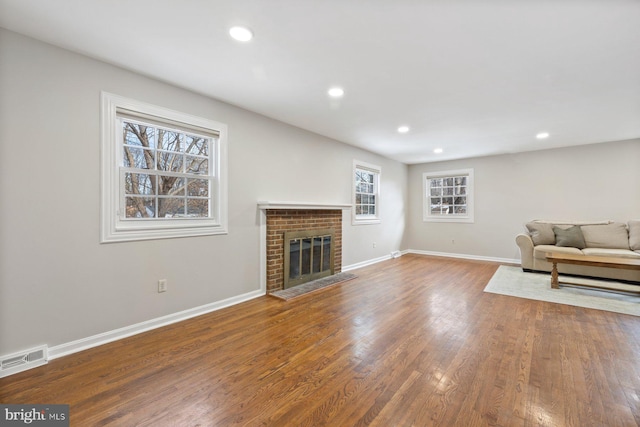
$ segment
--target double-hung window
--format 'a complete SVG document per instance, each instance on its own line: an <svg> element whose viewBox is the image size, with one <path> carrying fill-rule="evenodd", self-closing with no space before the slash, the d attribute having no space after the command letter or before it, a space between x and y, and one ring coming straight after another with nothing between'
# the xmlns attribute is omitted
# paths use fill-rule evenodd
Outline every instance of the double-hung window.
<svg viewBox="0 0 640 427"><path fill-rule="evenodd" d="M106 242L206 235L226 233L226 126L210 120L192 116L109 94L102 93L102 214L101 241Z"/></svg>
<svg viewBox="0 0 640 427"><path fill-rule="evenodd" d="M474 222L473 187L473 169L465 169L461 170L457 170L423 173L423 221L429 221L452 222Z"/></svg>
<svg viewBox="0 0 640 427"><path fill-rule="evenodd" d="M353 187L353 224L372 224L380 222L379 209L379 191L381 167L358 161L354 161L354 169L353 174L354 178Z"/></svg>

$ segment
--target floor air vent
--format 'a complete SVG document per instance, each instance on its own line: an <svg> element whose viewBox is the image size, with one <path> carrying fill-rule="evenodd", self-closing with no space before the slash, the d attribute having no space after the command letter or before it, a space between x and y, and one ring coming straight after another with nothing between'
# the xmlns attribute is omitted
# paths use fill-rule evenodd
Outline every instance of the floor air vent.
<svg viewBox="0 0 640 427"><path fill-rule="evenodd" d="M47 345L43 346L40 346L24 352L17 353L3 357L0 361L0 378L42 365L47 363L48 354L47 353Z"/></svg>

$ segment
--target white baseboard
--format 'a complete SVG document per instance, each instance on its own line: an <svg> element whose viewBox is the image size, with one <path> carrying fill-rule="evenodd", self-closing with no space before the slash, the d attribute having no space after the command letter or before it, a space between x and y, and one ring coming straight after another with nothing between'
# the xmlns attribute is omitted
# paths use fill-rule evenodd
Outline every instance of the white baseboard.
<svg viewBox="0 0 640 427"><path fill-rule="evenodd" d="M430 251L416 250L411 249L402 253L406 253L444 257L462 259L474 260L494 262L510 264L515 264L520 265L522 260L518 259L500 258L465 254L451 253Z"/></svg>
<svg viewBox="0 0 640 427"><path fill-rule="evenodd" d="M175 313L103 333L48 348L48 359L51 360L111 342L144 332L211 312L262 296L266 293L264 288L223 300ZM415 250L410 249L400 251L400 256L407 254L416 254L465 259L497 262L511 264L520 264L520 259L513 259L489 257L462 254ZM343 272L360 268L391 259L398 255L395 253L341 267Z"/></svg>
<svg viewBox="0 0 640 427"><path fill-rule="evenodd" d="M257 290L223 300L175 313L107 332L55 346L49 348L48 353L49 360L61 357L121 339L144 332L201 315L243 302L265 295L265 290Z"/></svg>
<svg viewBox="0 0 640 427"><path fill-rule="evenodd" d="M491 257L473 255L441 252L407 249L409 250L398 251L400 252L400 256L408 254L414 254L463 259L485 261L521 265L521 259L514 259ZM347 266L343 266L342 271L344 272L371 265L394 258L393 253L392 254L385 256L353 264Z"/></svg>
<svg viewBox="0 0 640 427"><path fill-rule="evenodd" d="M344 272L360 268L374 264L391 259L392 257L391 255L387 255L385 256L353 264L348 265L342 267L342 272Z"/></svg>

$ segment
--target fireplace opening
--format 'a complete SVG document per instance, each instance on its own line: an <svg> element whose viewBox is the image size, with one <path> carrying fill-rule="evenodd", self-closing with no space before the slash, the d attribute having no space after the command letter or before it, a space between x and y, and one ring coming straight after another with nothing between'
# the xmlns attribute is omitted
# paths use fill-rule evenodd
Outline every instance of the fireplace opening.
<svg viewBox="0 0 640 427"><path fill-rule="evenodd" d="M334 234L333 230L327 229L325 230L293 231L288 231L284 233L284 289L299 285L314 280L334 274Z"/></svg>

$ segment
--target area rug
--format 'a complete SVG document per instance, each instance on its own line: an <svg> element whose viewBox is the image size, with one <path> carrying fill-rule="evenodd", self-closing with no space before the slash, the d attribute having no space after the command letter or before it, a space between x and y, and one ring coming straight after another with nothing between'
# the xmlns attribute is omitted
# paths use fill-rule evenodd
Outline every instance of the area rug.
<svg viewBox="0 0 640 427"><path fill-rule="evenodd" d="M640 316L640 295L635 295L587 289L561 284L560 289L550 289L550 274L532 273L523 272L521 268L509 266L500 266L485 288L485 292L536 300L602 310L637 316ZM571 277L571 281L595 285L599 283L614 286L622 291L629 290L639 290L640 286L608 281L604 282L596 280Z"/></svg>
<svg viewBox="0 0 640 427"><path fill-rule="evenodd" d="M270 295L283 300L287 301L306 294L324 289L330 286L357 278L355 274L342 272L323 278L319 279L286 289L273 292Z"/></svg>

